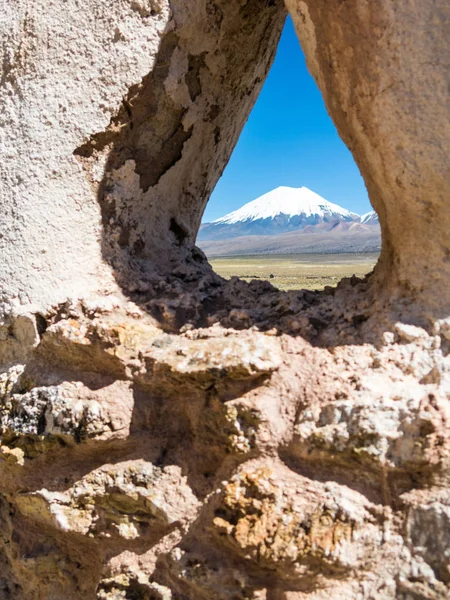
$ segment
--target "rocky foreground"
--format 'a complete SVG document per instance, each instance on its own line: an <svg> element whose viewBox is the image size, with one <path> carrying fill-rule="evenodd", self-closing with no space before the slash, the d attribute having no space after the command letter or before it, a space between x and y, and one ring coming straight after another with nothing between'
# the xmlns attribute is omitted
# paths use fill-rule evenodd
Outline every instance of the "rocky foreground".
<svg viewBox="0 0 450 600"><path fill-rule="evenodd" d="M154 290L138 293L139 302L108 296L104 300L63 306L46 316L23 315L3 330L19 362L2 375L0 396L2 509L1 598L152 598L290 599L313 598L446 598L450 582L449 557L450 497L448 493L450 361L450 320L437 320L427 328L392 321L388 311L372 317L371 280L348 279L322 292L279 292L266 282L225 282L212 274L186 294L187 271L160 283L170 295L161 298Z"/></svg>

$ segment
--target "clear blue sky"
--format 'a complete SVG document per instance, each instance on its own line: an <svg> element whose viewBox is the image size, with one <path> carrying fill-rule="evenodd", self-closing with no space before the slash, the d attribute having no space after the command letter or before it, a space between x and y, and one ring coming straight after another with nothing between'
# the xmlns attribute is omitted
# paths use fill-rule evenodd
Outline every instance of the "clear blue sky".
<svg viewBox="0 0 450 600"><path fill-rule="evenodd" d="M262 91L242 134L230 161L213 193L204 215L203 222L209 222L238 208L244 204L281 185L296 187L306 186L328 200L360 214L372 210L368 198L366 188L351 154L339 137L333 124L326 111L322 97L313 79L307 70L303 53L295 34L292 22L288 19L280 44L276 59Z"/></svg>

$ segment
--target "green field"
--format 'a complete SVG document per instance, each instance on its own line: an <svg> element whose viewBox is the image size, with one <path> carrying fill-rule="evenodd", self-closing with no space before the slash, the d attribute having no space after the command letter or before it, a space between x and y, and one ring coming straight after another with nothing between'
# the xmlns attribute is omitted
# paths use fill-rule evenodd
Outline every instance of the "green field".
<svg viewBox="0 0 450 600"><path fill-rule="evenodd" d="M209 260L216 272L227 279L233 276L237 276L245 280L258 279L268 280L276 287L281 290L309 289L318 291L326 286L335 286L341 278L355 275L361 278L372 270L378 258L378 254L304 254L302 255L268 255L216 258Z"/></svg>

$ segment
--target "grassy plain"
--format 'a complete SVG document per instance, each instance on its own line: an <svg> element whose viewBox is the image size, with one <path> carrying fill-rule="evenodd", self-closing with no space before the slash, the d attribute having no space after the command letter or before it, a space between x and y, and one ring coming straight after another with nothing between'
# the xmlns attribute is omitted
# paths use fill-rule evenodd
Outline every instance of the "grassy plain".
<svg viewBox="0 0 450 600"><path fill-rule="evenodd" d="M309 289L318 291L326 286L335 286L341 278L354 275L361 277L370 272L376 264L378 254L312 254L290 255L269 255L230 257L212 258L210 262L217 273L226 278L237 276L245 280L258 279L268 280L276 287L281 290Z"/></svg>

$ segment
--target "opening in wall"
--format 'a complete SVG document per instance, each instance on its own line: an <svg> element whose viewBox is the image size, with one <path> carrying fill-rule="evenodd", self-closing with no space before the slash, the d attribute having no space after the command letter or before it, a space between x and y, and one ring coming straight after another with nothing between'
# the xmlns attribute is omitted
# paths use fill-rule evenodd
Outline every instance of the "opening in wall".
<svg viewBox="0 0 450 600"><path fill-rule="evenodd" d="M355 274L361 276L371 270L377 260L381 244L378 218L371 207L363 180L351 154L340 138L326 110L321 94L309 72L290 17L286 24L272 69L230 161L207 206L197 240L218 273L226 277L235 275L245 279L269 279L279 289L322 289L327 285L334 285L343 277Z"/></svg>

